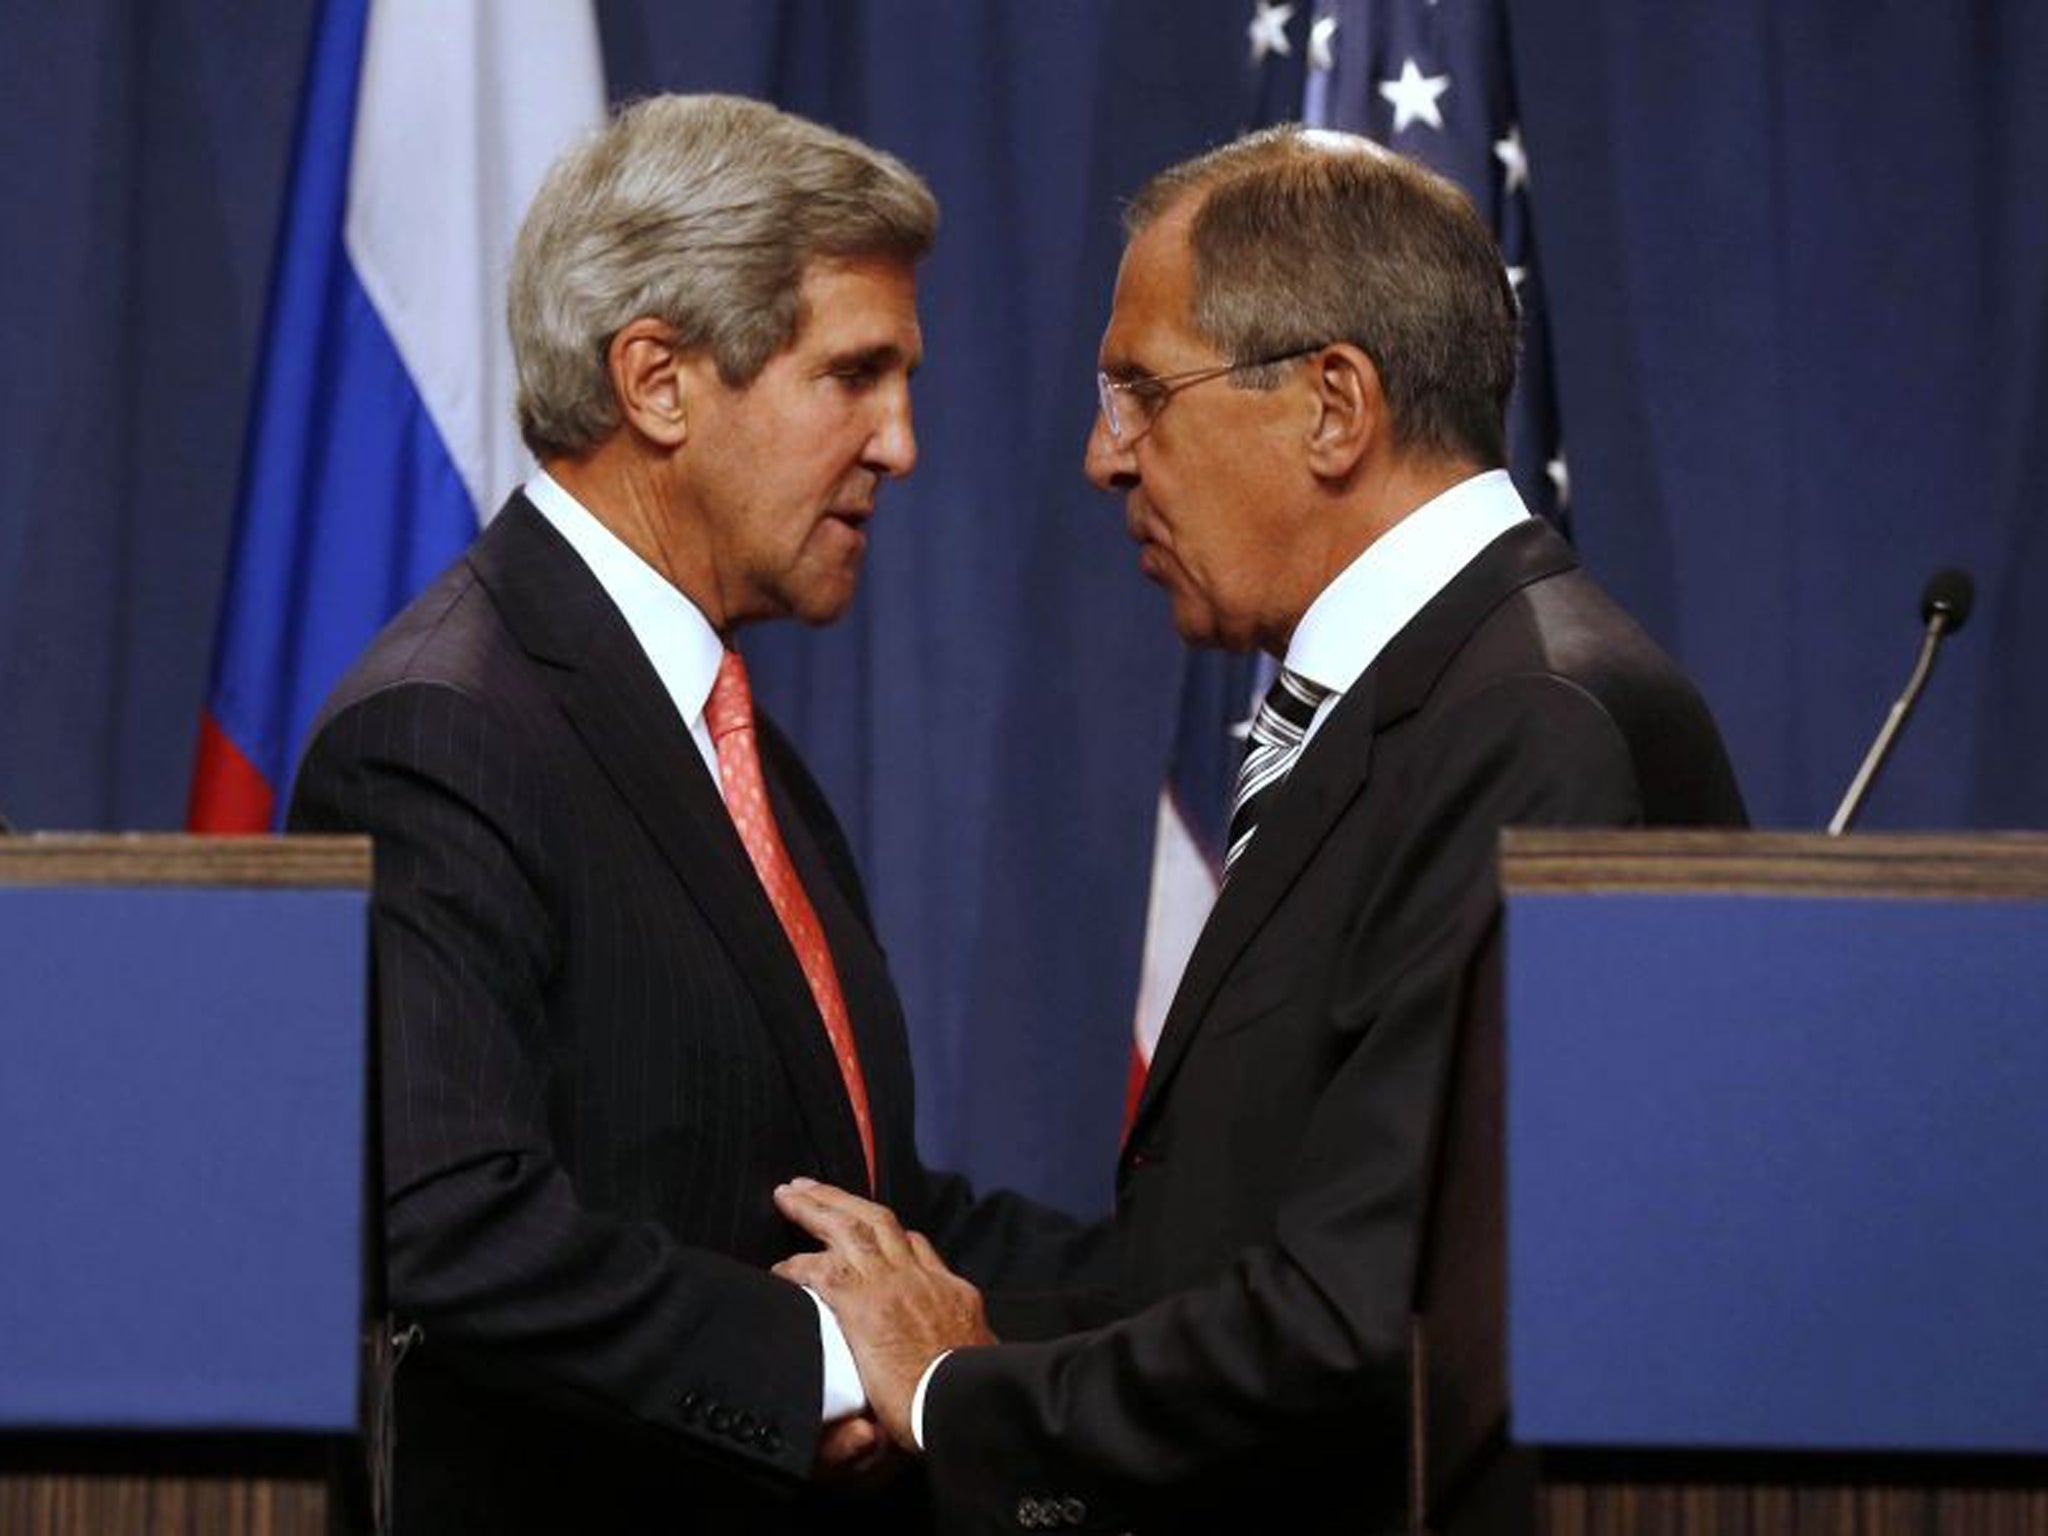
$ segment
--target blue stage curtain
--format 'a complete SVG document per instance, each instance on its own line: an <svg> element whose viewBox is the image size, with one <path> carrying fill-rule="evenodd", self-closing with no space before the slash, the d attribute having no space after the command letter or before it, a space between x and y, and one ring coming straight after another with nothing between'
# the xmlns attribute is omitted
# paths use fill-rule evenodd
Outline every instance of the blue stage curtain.
<svg viewBox="0 0 2048 1536"><path fill-rule="evenodd" d="M2039 827L2048 821L2048 400L2048 99L2048 10L2024 0L1934 6L1715 0L1633 7L1604 0L1520 0L1512 8L1537 230L1551 287L1576 536L1586 559L1687 663L1717 710L1758 821L1806 828L1825 822L1909 669L1924 577L1946 564L1975 571L1978 612L1945 653L1920 715L1868 806L1866 827Z"/></svg>

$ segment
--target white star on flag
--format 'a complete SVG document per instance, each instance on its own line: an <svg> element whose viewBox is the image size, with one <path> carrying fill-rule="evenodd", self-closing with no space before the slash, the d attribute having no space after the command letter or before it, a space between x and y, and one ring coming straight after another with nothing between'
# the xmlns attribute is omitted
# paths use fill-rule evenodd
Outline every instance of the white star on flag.
<svg viewBox="0 0 2048 1536"><path fill-rule="evenodd" d="M1568 468L1564 454L1561 449L1557 456L1548 461L1545 468L1547 475L1555 489L1560 508L1568 507L1570 502L1570 480Z"/></svg>
<svg viewBox="0 0 2048 1536"><path fill-rule="evenodd" d="M1412 57L1405 60L1399 78L1380 82L1378 93L1394 106L1393 132L1398 134L1419 120L1439 132L1445 127L1437 101L1451 86L1449 75L1424 76Z"/></svg>
<svg viewBox="0 0 2048 1536"><path fill-rule="evenodd" d="M1257 0L1257 10L1246 30L1252 46L1252 63L1260 63L1270 53L1291 57L1292 49L1285 27L1296 11L1292 3L1273 4L1266 0Z"/></svg>
<svg viewBox="0 0 2048 1536"><path fill-rule="evenodd" d="M1337 18L1333 16L1324 16L1315 21L1311 29L1309 43L1309 63L1312 70L1327 72L1334 68L1334 55L1332 45L1338 26Z"/></svg>
<svg viewBox="0 0 2048 1536"><path fill-rule="evenodd" d="M1528 158L1520 137L1519 124L1510 127L1506 137L1494 143L1493 153L1506 169L1505 193L1510 194L1527 187L1529 179Z"/></svg>

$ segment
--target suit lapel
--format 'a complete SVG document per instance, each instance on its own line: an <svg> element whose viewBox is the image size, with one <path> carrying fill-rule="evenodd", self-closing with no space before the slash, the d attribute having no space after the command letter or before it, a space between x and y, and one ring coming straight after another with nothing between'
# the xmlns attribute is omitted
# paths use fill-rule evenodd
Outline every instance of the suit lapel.
<svg viewBox="0 0 2048 1536"><path fill-rule="evenodd" d="M865 1163L849 1103L816 1004L709 773L638 641L582 561L523 497L515 495L470 556L522 647L556 671L556 696L572 727L679 878L755 997L764 1025L785 1065L828 1178L856 1189L865 1183Z"/></svg>
<svg viewBox="0 0 2048 1536"><path fill-rule="evenodd" d="M1421 707L1446 666L1485 617L1521 586L1577 565L1569 547L1546 523L1532 518L1496 538L1404 627L1332 710L1268 807L1251 846L1242 856L1202 929L1164 1023L1126 1145L1133 1145L1205 1020L1218 987L1329 835L1330 828L1364 790L1370 777L1375 737Z"/></svg>
<svg viewBox="0 0 2048 1536"><path fill-rule="evenodd" d="M1201 930L1162 1027L1127 1143L1132 1145L1198 1032L1215 993L1242 952L1292 886L1330 826L1363 788L1371 772L1375 682L1370 670L1342 698L1290 772L1282 792L1271 798L1250 848L1240 858Z"/></svg>

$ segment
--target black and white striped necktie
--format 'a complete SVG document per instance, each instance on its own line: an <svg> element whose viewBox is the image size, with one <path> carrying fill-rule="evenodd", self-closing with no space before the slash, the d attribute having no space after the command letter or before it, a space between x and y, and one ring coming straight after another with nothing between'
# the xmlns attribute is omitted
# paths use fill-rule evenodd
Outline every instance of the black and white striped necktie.
<svg viewBox="0 0 2048 1536"><path fill-rule="evenodd" d="M1332 691L1284 669L1278 672L1249 729L1248 748L1238 775L1232 801L1224 869L1226 877L1250 842L1266 803L1283 783L1297 756L1319 705Z"/></svg>

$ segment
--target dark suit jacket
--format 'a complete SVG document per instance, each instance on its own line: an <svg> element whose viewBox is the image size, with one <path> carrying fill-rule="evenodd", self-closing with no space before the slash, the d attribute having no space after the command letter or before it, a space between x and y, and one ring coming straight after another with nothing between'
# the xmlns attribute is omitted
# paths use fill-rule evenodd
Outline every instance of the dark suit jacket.
<svg viewBox="0 0 2048 1536"><path fill-rule="evenodd" d="M808 1243L772 1209L770 1189L800 1172L860 1190L867 1176L851 1110L811 995L700 755L624 620L578 557L519 495L468 552L378 638L325 705L297 779L290 821L297 830L365 830L376 836L375 945L388 1307L424 1335L397 1371L396 1511L399 1536L418 1532L775 1530L808 1518L793 1481L808 1474L817 1437L822 1371L813 1302L764 1267ZM971 1207L959 1181L926 1175L913 1146L911 1069L901 1016L848 850L818 788L765 717L758 738L775 815L832 946L872 1101L880 1194L973 1274L1030 1281L1027 1248L1051 1263L1067 1224L1004 1199Z"/></svg>
<svg viewBox="0 0 2048 1536"><path fill-rule="evenodd" d="M929 1469L945 1530L1399 1530L1404 1508L1408 1324L1435 1139L1455 1044L1477 1010L1498 1009L1484 977L1498 944L1497 837L1504 825L1740 823L1743 807L1714 725L1690 684L1582 572L1564 541L1534 521L1498 538L1400 633L1335 708L1302 754L1207 921L1171 1008L1118 1172L1119 1295L1074 1304L1074 1321L1122 1311L1122 1321L1056 1340L961 1352L939 1368L924 1409Z"/></svg>

